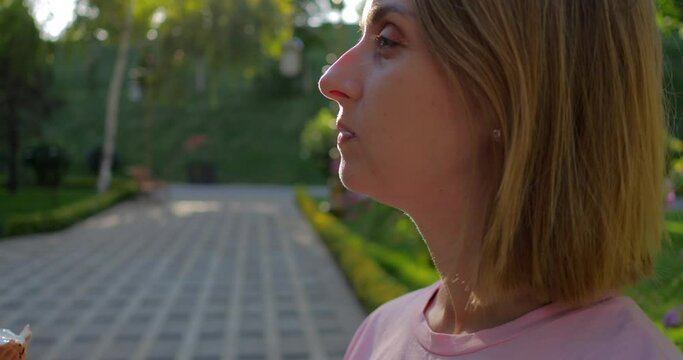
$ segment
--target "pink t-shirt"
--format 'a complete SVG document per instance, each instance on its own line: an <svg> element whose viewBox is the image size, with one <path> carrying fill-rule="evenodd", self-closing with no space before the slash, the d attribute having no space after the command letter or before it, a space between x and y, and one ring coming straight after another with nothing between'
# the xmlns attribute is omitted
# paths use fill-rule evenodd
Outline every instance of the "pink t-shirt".
<svg viewBox="0 0 683 360"><path fill-rule="evenodd" d="M682 355L673 345L652 323L630 298L622 296L612 297L586 307L572 309L556 304L551 304L532 311L506 324L474 333L456 335L436 333L431 330L425 318L425 309L442 283L439 281L429 287L415 291L388 302L369 315L357 330L346 352L345 359L460 359L464 360L487 359L525 360L540 359L575 359L664 360L683 359Z"/></svg>

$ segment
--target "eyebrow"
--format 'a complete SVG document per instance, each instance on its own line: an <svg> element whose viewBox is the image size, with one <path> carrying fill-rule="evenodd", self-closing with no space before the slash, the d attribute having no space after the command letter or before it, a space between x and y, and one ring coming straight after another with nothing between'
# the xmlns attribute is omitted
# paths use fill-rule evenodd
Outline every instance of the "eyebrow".
<svg viewBox="0 0 683 360"><path fill-rule="evenodd" d="M362 32L368 26L379 22L390 13L396 13L403 16L407 17L416 18L415 14L402 6L391 4L384 5L372 6L368 12L366 18L360 20L359 25Z"/></svg>

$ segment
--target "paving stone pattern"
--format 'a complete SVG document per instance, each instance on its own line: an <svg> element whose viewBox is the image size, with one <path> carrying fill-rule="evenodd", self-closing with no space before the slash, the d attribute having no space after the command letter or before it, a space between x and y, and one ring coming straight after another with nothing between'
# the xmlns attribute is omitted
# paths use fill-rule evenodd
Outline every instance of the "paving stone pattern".
<svg viewBox="0 0 683 360"><path fill-rule="evenodd" d="M327 252L294 205L293 192L289 187L227 186L183 186L172 186L161 198L146 198L124 203L67 230L52 234L21 237L0 241L0 328L9 328L16 332L29 322L34 332L28 359L104 359L108 360L167 359L228 359L243 360L272 359L341 359L348 342L365 315Z"/></svg>

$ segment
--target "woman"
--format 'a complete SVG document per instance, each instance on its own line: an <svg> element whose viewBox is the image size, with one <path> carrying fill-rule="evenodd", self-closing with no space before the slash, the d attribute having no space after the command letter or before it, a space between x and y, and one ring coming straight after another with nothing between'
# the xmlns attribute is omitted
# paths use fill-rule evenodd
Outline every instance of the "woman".
<svg viewBox="0 0 683 360"><path fill-rule="evenodd" d="M649 274L662 237L665 121L662 103L662 59L652 0L369 0L363 15L362 38L325 73L319 83L322 94L340 104L338 148L342 156L339 174L345 187L405 211L414 221L429 248L441 280L435 284L393 300L373 312L358 329L347 351L346 359L681 359L680 354L632 301L617 292Z"/></svg>

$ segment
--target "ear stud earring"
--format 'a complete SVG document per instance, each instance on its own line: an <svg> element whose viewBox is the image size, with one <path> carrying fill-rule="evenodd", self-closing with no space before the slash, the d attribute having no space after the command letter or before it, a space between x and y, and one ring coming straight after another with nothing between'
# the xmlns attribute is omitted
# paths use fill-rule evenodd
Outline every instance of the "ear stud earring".
<svg viewBox="0 0 683 360"><path fill-rule="evenodd" d="M501 130L499 129L494 129L493 132L493 137L495 141L499 141L501 139L502 135Z"/></svg>

